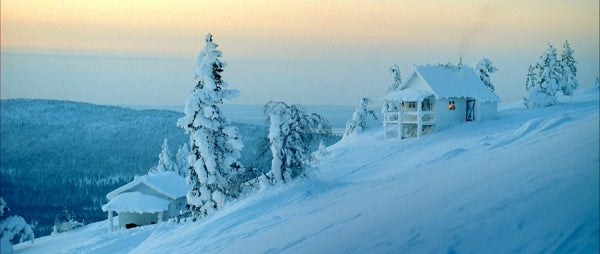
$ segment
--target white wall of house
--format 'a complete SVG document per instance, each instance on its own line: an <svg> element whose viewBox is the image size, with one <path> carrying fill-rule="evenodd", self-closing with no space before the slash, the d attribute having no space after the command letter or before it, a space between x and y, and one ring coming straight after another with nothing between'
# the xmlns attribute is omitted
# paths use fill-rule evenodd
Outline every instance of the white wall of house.
<svg viewBox="0 0 600 254"><path fill-rule="evenodd" d="M445 126L452 125L458 123L465 122L466 116L466 98L440 98L436 103L436 108L435 112L436 116L436 123L439 129ZM450 101L454 101L455 109L451 111L448 107Z"/></svg>
<svg viewBox="0 0 600 254"><path fill-rule="evenodd" d="M484 102L476 101L476 107L475 105L476 113L476 121L484 121L496 119L497 107L497 102Z"/></svg>

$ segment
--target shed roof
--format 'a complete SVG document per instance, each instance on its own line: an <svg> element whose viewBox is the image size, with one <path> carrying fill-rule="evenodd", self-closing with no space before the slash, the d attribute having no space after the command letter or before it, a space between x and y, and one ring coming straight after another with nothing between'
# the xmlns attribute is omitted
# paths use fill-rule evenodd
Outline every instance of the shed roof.
<svg viewBox="0 0 600 254"><path fill-rule="evenodd" d="M159 197L152 195L146 194L139 192L124 192L126 193L121 193L112 198L108 203L102 206L103 211L129 212L138 213L150 213L159 212L163 211L168 210L169 200Z"/></svg>
<svg viewBox="0 0 600 254"><path fill-rule="evenodd" d="M186 195L189 189L185 179L181 176L174 172L157 172L142 176L136 176L133 181L126 184L112 191L106 195L107 199L111 200L121 193L126 192L139 184L144 184L155 191L168 197L172 199L176 199L182 197Z"/></svg>

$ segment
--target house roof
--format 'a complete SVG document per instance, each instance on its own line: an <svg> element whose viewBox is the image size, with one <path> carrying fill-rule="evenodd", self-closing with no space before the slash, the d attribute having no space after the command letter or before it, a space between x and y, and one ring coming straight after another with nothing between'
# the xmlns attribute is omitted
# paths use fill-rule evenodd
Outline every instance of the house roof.
<svg viewBox="0 0 600 254"><path fill-rule="evenodd" d="M384 97L383 96L383 100L394 101L416 101L421 100L427 97L432 95L432 94L422 89L411 88L407 88L399 91L395 91Z"/></svg>
<svg viewBox="0 0 600 254"><path fill-rule="evenodd" d="M112 198L108 203L102 206L103 211L129 212L142 213L150 213L163 211L168 210L169 200L159 197L152 195L146 194L139 192L124 192L126 193L121 193Z"/></svg>
<svg viewBox="0 0 600 254"><path fill-rule="evenodd" d="M495 102L499 101L499 97L487 88L477 75L473 69L467 66L457 67L459 66L436 64L438 65L425 65L415 66L403 85L406 86L415 75L419 77L430 87L433 94L437 99L442 98L449 98L453 97L462 98L470 97L478 100ZM395 98L399 96L409 95L414 96L416 92L411 92L406 94L399 93Z"/></svg>
<svg viewBox="0 0 600 254"><path fill-rule="evenodd" d="M148 175L140 176L136 176L133 181L126 184L112 191L106 195L107 199L111 200L121 193L126 192L131 189L140 184L144 184L155 191L168 197L172 199L176 199L185 196L189 189L185 179L176 173L174 172L156 172L154 173L149 173Z"/></svg>

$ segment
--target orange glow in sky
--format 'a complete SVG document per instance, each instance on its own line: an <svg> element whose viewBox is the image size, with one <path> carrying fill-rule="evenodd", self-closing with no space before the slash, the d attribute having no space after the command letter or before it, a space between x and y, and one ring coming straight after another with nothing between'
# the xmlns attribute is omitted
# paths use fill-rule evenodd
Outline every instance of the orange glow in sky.
<svg viewBox="0 0 600 254"><path fill-rule="evenodd" d="M167 1L159 0L129 1L107 0L102 1L64 0L49 1L43 0L2 0L2 49L29 49L91 51L127 52L168 55L182 55L195 54L204 34L209 31L226 43L240 42L252 46L253 50L237 44L233 54L252 55L264 49L256 48L259 43L273 49L269 44L278 45L282 52L297 47L317 47L321 45L360 46L396 45L402 48L425 44L430 45L456 43L471 32L477 32L480 40L487 43L496 43L498 34L503 37L526 36L548 41L548 30L559 39L598 38L598 1L588 1L320 1Z"/></svg>

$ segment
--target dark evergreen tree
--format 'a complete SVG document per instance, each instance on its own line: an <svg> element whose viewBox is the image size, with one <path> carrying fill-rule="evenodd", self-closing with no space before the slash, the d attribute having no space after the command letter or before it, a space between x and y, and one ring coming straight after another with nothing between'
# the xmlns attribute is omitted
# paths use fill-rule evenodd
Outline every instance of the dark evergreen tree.
<svg viewBox="0 0 600 254"><path fill-rule="evenodd" d="M478 74L480 78L489 90L494 91L495 91L495 88L493 84L490 79L490 74L494 74L498 70L488 58L482 58L476 65L476 69Z"/></svg>

